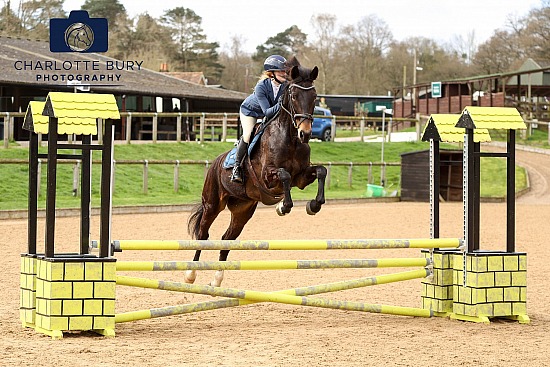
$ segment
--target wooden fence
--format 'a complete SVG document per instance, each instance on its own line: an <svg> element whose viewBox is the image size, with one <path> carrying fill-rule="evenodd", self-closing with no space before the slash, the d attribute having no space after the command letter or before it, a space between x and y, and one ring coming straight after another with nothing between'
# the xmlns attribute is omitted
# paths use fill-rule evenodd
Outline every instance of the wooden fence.
<svg viewBox="0 0 550 367"><path fill-rule="evenodd" d="M173 179L173 185L175 193L179 192L180 172L181 165L204 165L204 176L212 163L212 161L207 160L116 160L114 165L113 174L113 191L115 187L116 175L116 167L120 165L140 165L143 167L142 184L144 194L148 194L149 172L149 165L172 165L174 170ZM353 171L354 167L368 167L367 184L373 184L373 167L380 167L380 175L381 181L385 182L386 170L387 166L401 166L401 164L396 162L317 162L313 165L323 165L327 167L326 189L331 187L331 169L334 167L348 167L347 181L348 187L352 188L353 182ZM60 159L57 164L73 164L73 195L79 195L81 171L81 161L72 159ZM27 159L0 159L0 165L7 164L28 165ZM42 170L42 164L47 163L47 159L39 159L38 166L38 182L41 182ZM101 160L94 160L93 164L100 164ZM40 185L37 191L40 196Z"/></svg>
<svg viewBox="0 0 550 367"><path fill-rule="evenodd" d="M213 140L226 141L231 138L238 138L239 123L237 113L190 113L180 112L164 113L142 112L120 112L121 118L118 141L125 141L128 145L134 140L150 139L154 144L161 139L178 142L189 140L203 142L207 140ZM332 116L331 141L336 137L338 129L358 129L359 139L364 142L366 129L380 129L382 124L382 118L378 117ZM6 112L0 112L0 125L4 148L8 148L9 142L14 140L15 124L22 124L25 113L21 112L14 113ZM385 130L390 134L401 126L406 126L414 124L418 126L417 120L408 118L392 118L388 116L385 119ZM99 118L99 129L103 130L103 121ZM102 139L101 134L95 137L101 145ZM42 134L39 134L39 143L42 143ZM416 130L420 132L420 127Z"/></svg>

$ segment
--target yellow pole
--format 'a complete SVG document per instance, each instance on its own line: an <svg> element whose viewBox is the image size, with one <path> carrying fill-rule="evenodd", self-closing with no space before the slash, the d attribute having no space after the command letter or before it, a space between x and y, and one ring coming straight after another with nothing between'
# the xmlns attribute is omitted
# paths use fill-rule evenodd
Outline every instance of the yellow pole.
<svg viewBox="0 0 550 367"><path fill-rule="evenodd" d="M363 259L319 260L268 260L246 261L117 261L116 266L116 271L154 271L209 270L278 270L301 269L351 268L375 268L398 267L412 267L425 266L429 265L431 260L428 258L395 258L391 259Z"/></svg>
<svg viewBox="0 0 550 367"><path fill-rule="evenodd" d="M284 290L273 292L278 293L303 296L340 291L374 285L383 284L414 279L423 278L431 274L430 270L425 268L423 269L414 270L392 274L388 274L318 285ZM224 299L220 300L203 302L158 308L147 310L133 311L117 314L115 316L115 322L119 323L168 316L224 308L257 303L252 301L240 299Z"/></svg>
<svg viewBox="0 0 550 367"><path fill-rule="evenodd" d="M347 310L400 315L409 316L432 317L432 311L418 308L372 304L324 299L314 298L277 293L215 287L203 285L199 285L187 284L178 282L164 281L123 276L117 276L117 284L149 288L184 292L242 299L257 302L271 302L307 306Z"/></svg>
<svg viewBox="0 0 550 367"><path fill-rule="evenodd" d="M454 238L439 238L437 239L359 239L337 240L217 240L121 240L113 241L114 247L116 251L125 250L316 250L339 249L382 249L405 248L459 248L462 244L462 240Z"/></svg>

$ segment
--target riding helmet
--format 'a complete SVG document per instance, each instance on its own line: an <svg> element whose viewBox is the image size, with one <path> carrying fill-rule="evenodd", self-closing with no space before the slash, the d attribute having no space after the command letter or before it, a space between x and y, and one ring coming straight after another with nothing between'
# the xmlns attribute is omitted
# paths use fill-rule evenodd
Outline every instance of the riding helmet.
<svg viewBox="0 0 550 367"><path fill-rule="evenodd" d="M270 55L264 62L264 70L267 71L271 71L284 70L285 68L286 59L282 56L278 55Z"/></svg>

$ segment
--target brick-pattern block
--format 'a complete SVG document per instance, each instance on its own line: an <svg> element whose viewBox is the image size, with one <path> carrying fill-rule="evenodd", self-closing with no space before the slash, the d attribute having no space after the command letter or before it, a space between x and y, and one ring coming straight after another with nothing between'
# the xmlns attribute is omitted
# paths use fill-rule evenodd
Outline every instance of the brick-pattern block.
<svg viewBox="0 0 550 367"><path fill-rule="evenodd" d="M483 318L526 316L527 265L527 258L526 253L476 252L466 254L466 278L463 273L464 261L462 254L453 255L453 313L459 316Z"/></svg>
<svg viewBox="0 0 550 367"><path fill-rule="evenodd" d="M34 327L35 321L36 293L36 256L34 255L23 254L21 257L20 291L20 319L24 327Z"/></svg>
<svg viewBox="0 0 550 367"><path fill-rule="evenodd" d="M113 257L108 259L86 256L61 258L56 256L55 258L38 257L36 268L36 312L35 323L36 329L54 337L62 337L62 331L80 331L93 330L108 335L114 335L116 268L116 261Z"/></svg>
<svg viewBox="0 0 550 367"><path fill-rule="evenodd" d="M422 308L431 310L437 313L447 315L453 312L453 262L452 264L453 255L461 252L454 250L436 250L433 251L433 276L422 280L422 291L421 295L422 303ZM422 255L426 258L431 256L429 250L422 250Z"/></svg>

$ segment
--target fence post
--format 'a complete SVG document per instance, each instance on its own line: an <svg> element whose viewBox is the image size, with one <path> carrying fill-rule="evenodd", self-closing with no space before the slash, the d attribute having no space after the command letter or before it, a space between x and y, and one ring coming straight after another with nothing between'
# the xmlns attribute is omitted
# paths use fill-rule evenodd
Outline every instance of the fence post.
<svg viewBox="0 0 550 367"><path fill-rule="evenodd" d="M204 178L206 181L206 177L209 167L209 161L207 160L205 160Z"/></svg>
<svg viewBox="0 0 550 367"><path fill-rule="evenodd" d="M385 187L386 168L387 164L386 162L383 162L381 172L381 186L383 186Z"/></svg>
<svg viewBox="0 0 550 367"><path fill-rule="evenodd" d="M113 158L112 167L112 174L111 189L111 193L113 197L115 193L115 187L116 169L116 162Z"/></svg>
<svg viewBox="0 0 550 367"><path fill-rule="evenodd" d="M14 116L9 116L8 120L9 134L8 132L9 140L11 141L15 141L14 134L15 125L14 120Z"/></svg>
<svg viewBox="0 0 550 367"><path fill-rule="evenodd" d="M153 117L152 135L153 143L156 143L157 141L158 123L158 113L155 113Z"/></svg>
<svg viewBox="0 0 550 367"><path fill-rule="evenodd" d="M148 160L144 160L143 173L143 192L144 194L148 194Z"/></svg>
<svg viewBox="0 0 550 367"><path fill-rule="evenodd" d="M392 117L389 118L388 129L388 138L387 142L391 142L392 125Z"/></svg>
<svg viewBox="0 0 550 367"><path fill-rule="evenodd" d="M228 120L227 113L224 113L223 119L222 122L222 135L221 140L222 142L226 142L227 136L227 128Z"/></svg>
<svg viewBox="0 0 550 367"><path fill-rule="evenodd" d="M98 124L97 128L98 128L97 134L98 140L98 144L101 145L103 144L103 137L104 125L102 117L97 119Z"/></svg>
<svg viewBox="0 0 550 367"><path fill-rule="evenodd" d="M336 116L332 116L331 127L331 141L334 141L336 132Z"/></svg>
<svg viewBox="0 0 550 367"><path fill-rule="evenodd" d="M372 184L373 180L372 177L372 167L373 165L371 161L369 162L368 175L367 182L368 184Z"/></svg>
<svg viewBox="0 0 550 367"><path fill-rule="evenodd" d="M199 137L199 143L204 143L204 139L205 121L205 113L202 113L200 118Z"/></svg>
<svg viewBox="0 0 550 367"><path fill-rule="evenodd" d="M183 114L179 113L176 119L176 140L178 143L181 142L182 124L182 115Z"/></svg>
<svg viewBox="0 0 550 367"><path fill-rule="evenodd" d="M39 197L40 196L41 184L42 164L42 160L40 159L38 159L37 176L37 197Z"/></svg>
<svg viewBox="0 0 550 367"><path fill-rule="evenodd" d="M365 124L365 120L363 116L360 121L360 141L363 142L364 142L364 138Z"/></svg>
<svg viewBox="0 0 550 367"><path fill-rule="evenodd" d="M77 160L74 165L73 168L73 188L72 193L73 191L73 196L77 197L79 196L80 178L80 162L81 161Z"/></svg>
<svg viewBox="0 0 550 367"><path fill-rule="evenodd" d="M352 178L353 166L353 162L350 162L348 170L348 187L351 188L352 188Z"/></svg>
<svg viewBox="0 0 550 367"><path fill-rule="evenodd" d="M328 162L327 168L327 172L326 183L327 189L329 189L331 184L331 169L332 163L330 162Z"/></svg>
<svg viewBox="0 0 550 367"><path fill-rule="evenodd" d="M6 114L4 118L2 119L4 120L3 133L4 140L2 141L4 142L3 146L7 149L9 146L9 125L10 117L9 119L10 113L8 112L6 112Z"/></svg>
<svg viewBox="0 0 550 367"><path fill-rule="evenodd" d="M130 144L131 140L131 135L132 113L130 112L128 112L128 114L126 122L126 133L125 131L126 139L126 143L129 144Z"/></svg>
<svg viewBox="0 0 550 367"><path fill-rule="evenodd" d="M177 159L174 168L174 192L176 192L176 194L179 190L179 177L180 161L178 160Z"/></svg>

